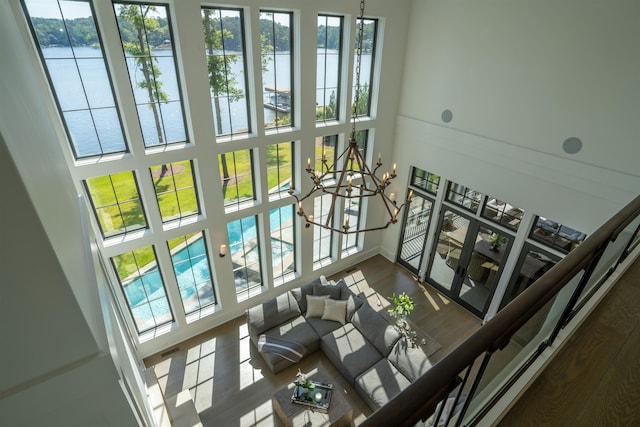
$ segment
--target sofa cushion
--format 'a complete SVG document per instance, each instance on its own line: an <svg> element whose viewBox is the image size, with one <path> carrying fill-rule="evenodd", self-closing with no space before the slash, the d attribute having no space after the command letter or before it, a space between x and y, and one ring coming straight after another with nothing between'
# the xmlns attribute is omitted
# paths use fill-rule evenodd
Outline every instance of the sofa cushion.
<svg viewBox="0 0 640 427"><path fill-rule="evenodd" d="M302 313L306 313L307 309L306 300L306 295L313 295L313 286L320 283L320 279L317 279L305 285L292 289L291 291L298 304L300 309Z"/></svg>
<svg viewBox="0 0 640 427"><path fill-rule="evenodd" d="M346 312L346 321L351 322L354 314L365 302L363 299L356 295L349 295L347 299L346 298L347 303Z"/></svg>
<svg viewBox="0 0 640 427"><path fill-rule="evenodd" d="M368 341L350 322L343 326L321 337L320 343L320 347L324 353L350 384L354 385L356 377L382 359L382 355L376 350L375 346Z"/></svg>
<svg viewBox="0 0 640 427"><path fill-rule="evenodd" d="M332 299L338 300L340 297L341 288L339 286L330 284L325 285L319 284L314 284L313 289L313 295L315 296L328 295Z"/></svg>
<svg viewBox="0 0 640 427"><path fill-rule="evenodd" d="M324 320L320 318L307 318L306 320L311 327L315 330L317 334L321 337L341 327L343 325L338 322L330 320Z"/></svg>
<svg viewBox="0 0 640 427"><path fill-rule="evenodd" d="M420 346L413 347L404 336L395 343L387 357L390 362L405 376L412 382L413 382L433 366Z"/></svg>
<svg viewBox="0 0 640 427"><path fill-rule="evenodd" d="M375 410L387 403L396 396L410 384L410 381L386 359L383 359L357 377L355 383L356 390L361 394L371 409Z"/></svg>
<svg viewBox="0 0 640 427"><path fill-rule="evenodd" d="M264 332L265 335L284 339L289 341L293 341L305 346L307 350L305 355L311 354L319 348L319 336L315 331L306 321L304 317L300 315ZM293 365L294 363L275 353L264 353L260 353L273 373L276 373L289 366Z"/></svg>
<svg viewBox="0 0 640 427"><path fill-rule="evenodd" d="M344 325L346 320L346 315L347 301L336 300L330 299L326 299L324 303L324 309L323 313L321 317L324 320L330 320L334 321L339 322Z"/></svg>
<svg viewBox="0 0 640 427"><path fill-rule="evenodd" d="M267 301L260 305L251 308L247 310L247 322L252 334L257 335L280 324L300 315L301 311L292 293L289 291L277 297Z"/></svg>
<svg viewBox="0 0 640 427"><path fill-rule="evenodd" d="M316 317L320 317L323 315L325 304L325 300L329 298L329 295L318 296L306 295L307 305L307 309L305 317L310 318Z"/></svg>
<svg viewBox="0 0 640 427"><path fill-rule="evenodd" d="M387 356L391 349L401 336L400 332L367 304L363 304L355 313L351 320L352 324L370 341L383 356Z"/></svg>
<svg viewBox="0 0 640 427"><path fill-rule="evenodd" d="M351 290L343 279L340 279L336 284L336 286L340 288L340 294L339 299L343 300L347 300L350 295L355 295L355 293L351 291Z"/></svg>

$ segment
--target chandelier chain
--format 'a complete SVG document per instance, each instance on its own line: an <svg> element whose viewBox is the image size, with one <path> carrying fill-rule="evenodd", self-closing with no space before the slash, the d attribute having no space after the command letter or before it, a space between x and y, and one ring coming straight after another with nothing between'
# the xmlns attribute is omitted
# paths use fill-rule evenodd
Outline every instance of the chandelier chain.
<svg viewBox="0 0 640 427"><path fill-rule="evenodd" d="M364 0L360 0L360 11L358 31L357 35L358 41L356 48L356 67L355 86L354 105L352 111L352 130L351 139L355 140L356 130L356 120L357 120L361 89L360 85L361 65L362 50L363 46L364 26L364 10L365 4Z"/></svg>
<svg viewBox="0 0 640 427"><path fill-rule="evenodd" d="M404 201L396 201L395 193L386 194L386 190L396 176L396 164L380 178L375 174L383 165L381 152L378 156L377 162L369 166L356 141L356 125L359 111L361 96L363 92L360 83L364 38L364 18L365 0L360 0L360 13L357 24L354 68L355 74L353 85L355 89L352 108L352 131L347 146L340 155L328 159L323 145L319 169L312 167L311 156L307 160L306 171L313 183L312 188L306 195L296 193L292 182L288 190L289 195L295 198L298 207L297 214L305 220L305 227L317 226L342 234L351 234L384 229L397 222L399 212L406 204L411 202L412 190ZM376 226L360 227L359 213L363 200L379 200L379 204L387 216L387 220ZM303 206L303 200L325 195L331 198L328 209L323 208L319 218L314 217L314 213L306 213ZM340 224L333 223L337 208L343 209L344 222ZM356 224L350 224L350 216L354 215L352 203L355 203ZM370 103L367 99L367 110ZM315 159L314 166L319 161Z"/></svg>

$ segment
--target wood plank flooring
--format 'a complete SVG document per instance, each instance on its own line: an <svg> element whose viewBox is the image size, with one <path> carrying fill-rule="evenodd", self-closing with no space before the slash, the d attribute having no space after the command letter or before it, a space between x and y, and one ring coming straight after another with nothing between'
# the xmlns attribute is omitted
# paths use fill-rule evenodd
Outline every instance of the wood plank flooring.
<svg viewBox="0 0 640 427"><path fill-rule="evenodd" d="M640 260L637 260L628 270L556 357L519 400L499 425L503 427L524 426L640 426L640 326Z"/></svg>
<svg viewBox="0 0 640 427"><path fill-rule="evenodd" d="M160 385L166 396L172 396L183 390L189 390L204 426L280 426L271 407L271 394L293 381L298 368L305 372L320 372L328 375L353 406L354 425L361 423L371 412L352 387L343 380L332 365L320 351L304 358L297 366L293 366L275 375L267 369L254 346L250 345L245 319L242 315L236 319L180 344L177 350L167 355L154 355L145 360L146 367L154 367ZM371 288L384 297L388 297L393 293L405 292L414 297L417 307L410 319L442 346L430 357L434 363L440 360L480 326L480 320L427 285L419 283L411 273L381 256L377 255L343 272L330 277L335 280L343 278L352 289L362 291Z"/></svg>

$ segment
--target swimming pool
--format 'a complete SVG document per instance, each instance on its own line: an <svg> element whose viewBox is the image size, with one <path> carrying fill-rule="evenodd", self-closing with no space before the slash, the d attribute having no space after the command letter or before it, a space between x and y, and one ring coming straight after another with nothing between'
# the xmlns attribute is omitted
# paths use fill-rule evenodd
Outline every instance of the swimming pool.
<svg viewBox="0 0 640 427"><path fill-rule="evenodd" d="M139 277L122 287L140 332L173 320L160 273L156 265L147 270ZM186 301L196 293L211 285L211 277L206 255L205 240L201 237L172 255L173 264L182 300ZM255 217L250 217L228 223L227 227L232 254L242 246L237 243L256 238L256 230ZM286 222L293 217L293 209L286 207L282 209L275 209L270 212L270 230L276 230L281 224ZM293 250L292 244L272 244L274 257ZM248 261L258 261L258 250L252 250L246 254ZM190 257L192 262L186 262ZM213 293L211 297L213 303Z"/></svg>
<svg viewBox="0 0 640 427"><path fill-rule="evenodd" d="M228 236L231 253L233 253L241 247L237 244L243 241L246 241L256 238L256 224L255 217L253 216L230 222L227 225ZM286 207L271 210L269 216L270 230L275 230L280 228L280 224L284 224L292 218L293 214L293 208L289 206L284 206Z"/></svg>

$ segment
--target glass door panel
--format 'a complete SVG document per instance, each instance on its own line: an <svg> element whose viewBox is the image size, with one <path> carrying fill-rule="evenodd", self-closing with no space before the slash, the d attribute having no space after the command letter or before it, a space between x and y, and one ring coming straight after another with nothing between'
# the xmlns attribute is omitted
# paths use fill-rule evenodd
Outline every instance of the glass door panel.
<svg viewBox="0 0 640 427"><path fill-rule="evenodd" d="M405 214L404 226L399 254L398 255L398 262L417 274L418 274L420 267L430 220L430 216L433 203L432 201L416 193L415 193L410 205Z"/></svg>
<svg viewBox="0 0 640 427"><path fill-rule="evenodd" d="M514 299L560 260L560 258L536 247L528 243L525 247L516 266L516 270L519 274L514 274L510 282L500 306L501 309Z"/></svg>
<svg viewBox="0 0 640 427"><path fill-rule="evenodd" d="M498 279L501 268L508 255L512 240L511 236L499 234L481 223L477 223L474 240L470 248L471 254L466 264L464 277L459 290L459 298L468 304L479 313L484 313Z"/></svg>
<svg viewBox="0 0 640 427"><path fill-rule="evenodd" d="M464 244L470 224L470 220L450 210L445 210L441 216L437 243L428 273L429 278L445 290L451 291L456 280L456 277L459 272L460 261Z"/></svg>

